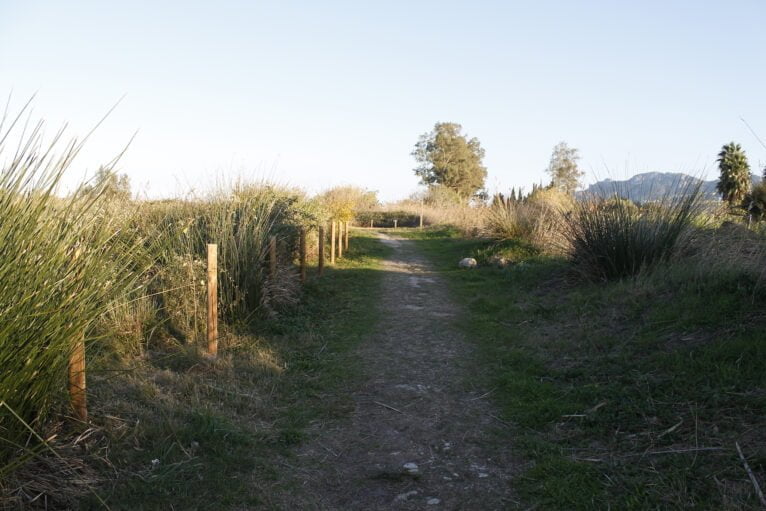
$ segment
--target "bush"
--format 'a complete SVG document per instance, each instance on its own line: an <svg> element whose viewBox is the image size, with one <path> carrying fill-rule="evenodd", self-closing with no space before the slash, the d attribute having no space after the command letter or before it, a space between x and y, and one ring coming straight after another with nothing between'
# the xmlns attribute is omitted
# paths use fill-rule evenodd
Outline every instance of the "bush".
<svg viewBox="0 0 766 511"><path fill-rule="evenodd" d="M678 251L693 227L693 222L699 209L701 196L699 184L697 186L666 195L663 200L638 207L630 201L616 198L604 200L586 200L577 204L572 212L565 217L564 236L567 243L571 260L577 270L585 277L595 280L611 280L632 276L672 258Z"/></svg>
<svg viewBox="0 0 766 511"><path fill-rule="evenodd" d="M366 211L374 208L378 205L377 192L369 191L359 188L351 186L343 186L330 189L324 192L317 197L318 203L322 205L331 220L348 221L352 220L359 211Z"/></svg>
<svg viewBox="0 0 766 511"><path fill-rule="evenodd" d="M507 240L520 239L526 241L540 251L550 253L558 252L561 246L561 229L563 216L574 206L574 201L570 196L555 189L539 189L523 199L508 199L499 194L493 201L486 214L485 230L490 237L499 240Z"/></svg>

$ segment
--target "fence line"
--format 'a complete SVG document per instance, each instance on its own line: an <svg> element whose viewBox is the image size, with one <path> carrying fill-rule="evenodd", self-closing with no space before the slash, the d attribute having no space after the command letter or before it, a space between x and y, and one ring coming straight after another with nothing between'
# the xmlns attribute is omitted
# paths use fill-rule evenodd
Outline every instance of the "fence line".
<svg viewBox="0 0 766 511"><path fill-rule="evenodd" d="M85 332L75 340L68 364L68 387L71 405L76 419L82 422L88 422L86 382ZM218 245L210 242L207 247L206 285L207 289L207 322L206 329L207 353L212 358L217 358L219 337L218 326L219 313L218 308ZM343 249L349 249L349 222L331 221L330 262L334 265L335 257L336 225L337 227L337 243L338 259L342 258ZM304 226L300 231L299 251L300 277L302 283L306 283L306 242L307 232ZM276 277L277 267L277 238L273 234L269 239L268 251L269 275L272 280ZM321 224L318 228L318 277L323 275L325 261L325 226ZM194 286L197 284L190 284L159 291L115 306L114 308L150 297Z"/></svg>

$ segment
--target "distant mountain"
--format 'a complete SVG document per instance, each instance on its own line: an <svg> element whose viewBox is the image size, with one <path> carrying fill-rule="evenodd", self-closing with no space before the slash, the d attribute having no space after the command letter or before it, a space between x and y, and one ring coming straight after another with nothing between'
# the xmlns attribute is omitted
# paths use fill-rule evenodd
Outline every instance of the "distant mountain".
<svg viewBox="0 0 766 511"><path fill-rule="evenodd" d="M602 197L610 197L616 194L622 197L628 198L636 202L658 200L669 195L675 195L701 182L701 190L704 198L712 200L721 198L716 190L717 180L705 181L683 173L657 172L647 172L638 174L626 180L617 180L607 179L594 183L584 190L576 193L577 198L597 196ZM754 185L761 182L761 176L751 174Z"/></svg>

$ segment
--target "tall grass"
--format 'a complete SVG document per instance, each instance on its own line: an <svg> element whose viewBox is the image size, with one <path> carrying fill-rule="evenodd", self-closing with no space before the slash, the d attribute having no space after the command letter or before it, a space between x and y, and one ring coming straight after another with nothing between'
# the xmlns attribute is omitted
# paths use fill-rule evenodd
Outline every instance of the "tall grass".
<svg viewBox="0 0 766 511"><path fill-rule="evenodd" d="M62 145L60 131L47 145L43 145L43 124L39 123L30 130L18 133L22 112L14 119L4 118L0 126L0 159L5 160L0 176L0 268L2 320L0 326L0 399L26 423L36 428L64 401L66 365L74 345L117 297L123 295L136 281L141 269L136 266L135 247L123 243L120 220L109 214L102 201L102 190L84 187L62 200L55 194L63 174L83 146L75 141ZM26 428L4 408L0 408L0 459L21 442ZM20 139L19 147L11 149L9 139L17 134Z"/></svg>
<svg viewBox="0 0 766 511"><path fill-rule="evenodd" d="M525 241L542 252L554 252L561 246L559 241L561 222L563 212L545 201L519 201L497 200L489 207L486 216L485 231L491 238L502 241L520 239Z"/></svg>
<svg viewBox="0 0 766 511"><path fill-rule="evenodd" d="M694 227L694 221L700 207L701 194L699 185L678 190L667 195L660 201L639 206L630 201L616 196L611 199L591 199L579 202L565 220L563 232L574 267L585 277L594 280L614 280L635 275L675 256Z"/></svg>
<svg viewBox="0 0 766 511"><path fill-rule="evenodd" d="M142 354L159 338L192 344L205 329L205 260L207 243L218 243L219 307L224 331L228 325L243 324L261 311L273 313L283 304L295 301L298 289L294 264L299 228L313 226L325 217L323 211L298 191L262 184L248 185L239 182L204 199L139 203L115 199L98 186L82 186L62 199L59 183L83 145L75 141L63 144L61 132L43 146L42 122L31 129L22 129L20 116L0 123L0 224L0 306L2 310L0 333L0 402L8 405L0 408L0 478L9 459L25 446L29 426L43 432L51 417L67 412L66 379L68 361L75 343L84 337L90 358L94 347L126 358ZM274 280L265 271L267 243L271 235L278 237L280 271ZM19 147L11 147L10 138L20 139Z"/></svg>

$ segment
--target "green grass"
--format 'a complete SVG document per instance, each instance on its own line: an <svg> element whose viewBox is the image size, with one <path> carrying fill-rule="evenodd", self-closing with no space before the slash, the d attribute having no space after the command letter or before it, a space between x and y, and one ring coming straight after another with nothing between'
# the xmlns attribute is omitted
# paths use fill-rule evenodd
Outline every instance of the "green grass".
<svg viewBox="0 0 766 511"><path fill-rule="evenodd" d="M766 480L766 446L762 438L766 425L766 340L762 333L766 322L763 313L764 294L750 279L710 273L702 286L698 279L691 285L687 267L667 265L648 275L607 284L587 284L573 278L566 261L538 255L522 242L493 243L459 238L453 230L401 231L415 240L447 279L456 298L467 307L460 325L477 345L476 363L505 420L514 425L511 446L531 465L513 483L527 505L548 509L760 509L733 445L739 442L761 482ZM458 259L474 255L481 263L497 252L517 263L503 270L487 264L472 271L457 270Z"/></svg>
<svg viewBox="0 0 766 511"><path fill-rule="evenodd" d="M146 359L117 378L112 374L96 377L92 402L100 404L92 413L107 437L94 445L93 450L109 445L111 468L102 467L109 481L97 490L112 509L223 509L247 506L269 506L269 495L284 482L280 474L286 469L277 462L303 440L306 427L313 421L342 416L352 408L345 388L354 384L358 375L357 362L352 350L376 323L375 297L381 273L376 268L388 249L369 235L355 232L348 253L335 267L328 267L322 279L310 278L300 303L275 319L252 324L222 340L220 359L211 364L190 348L150 353ZM99 508L96 497L87 495L79 504L85 508Z"/></svg>

